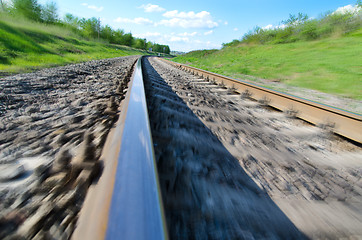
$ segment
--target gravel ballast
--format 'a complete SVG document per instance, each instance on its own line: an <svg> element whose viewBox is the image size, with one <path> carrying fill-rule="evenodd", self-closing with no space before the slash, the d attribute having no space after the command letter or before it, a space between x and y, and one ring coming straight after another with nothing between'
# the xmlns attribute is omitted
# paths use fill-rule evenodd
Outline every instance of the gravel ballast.
<svg viewBox="0 0 362 240"><path fill-rule="evenodd" d="M117 109L127 90L127 83L131 75L133 66L138 57L132 56L95 61L55 68L46 69L32 73L16 75L0 79L0 235L0 239L69 239L74 229L88 186L99 177L102 172L102 162L99 158L107 135L118 115Z"/></svg>
<svg viewBox="0 0 362 240"><path fill-rule="evenodd" d="M362 148L334 135L328 126L313 126L295 118L292 114L275 111L262 102L258 102L198 76L194 76L155 58L149 58L145 67L148 77L146 81L151 126L155 149L169 232L172 239L301 239L305 238L320 239L362 238Z"/></svg>

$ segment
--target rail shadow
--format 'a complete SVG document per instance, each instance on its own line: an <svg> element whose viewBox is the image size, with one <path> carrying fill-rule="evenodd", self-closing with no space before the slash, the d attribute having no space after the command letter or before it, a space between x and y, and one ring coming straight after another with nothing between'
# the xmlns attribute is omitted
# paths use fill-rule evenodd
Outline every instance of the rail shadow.
<svg viewBox="0 0 362 240"><path fill-rule="evenodd" d="M212 132L192 111L151 65L148 58L144 58L143 65L143 70L149 116L154 146L169 235L171 239L300 239L307 239L263 190L248 176L239 163ZM177 80L177 76L173 77Z"/></svg>

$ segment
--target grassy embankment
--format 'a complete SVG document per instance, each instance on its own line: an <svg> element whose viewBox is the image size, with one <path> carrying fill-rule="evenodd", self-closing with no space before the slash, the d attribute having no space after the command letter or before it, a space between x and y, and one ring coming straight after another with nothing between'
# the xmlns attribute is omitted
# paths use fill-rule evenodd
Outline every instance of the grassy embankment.
<svg viewBox="0 0 362 240"><path fill-rule="evenodd" d="M256 77L284 83L288 85L318 90L322 92L330 93L359 100L362 100L362 28L345 35L333 36L326 38L310 41L301 41L280 44L270 43L260 44L240 43L222 48L221 50L208 50L196 51L171 59L174 61L187 64L199 68L235 78L252 80L254 78L249 75Z"/></svg>
<svg viewBox="0 0 362 240"><path fill-rule="evenodd" d="M143 55L148 53L141 50L119 45L105 43L100 41L90 41L85 39L73 32L63 27L32 22L22 19L13 19L8 16L0 16L0 77L10 74L22 72L26 72L42 68L63 65L70 63L82 62L96 59L100 59L132 55Z"/></svg>

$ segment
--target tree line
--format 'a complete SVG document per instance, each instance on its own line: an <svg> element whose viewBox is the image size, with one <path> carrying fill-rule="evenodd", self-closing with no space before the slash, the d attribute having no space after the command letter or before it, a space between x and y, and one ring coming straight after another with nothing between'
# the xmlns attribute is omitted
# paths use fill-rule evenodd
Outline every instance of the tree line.
<svg viewBox="0 0 362 240"><path fill-rule="evenodd" d="M150 50L156 52L170 54L170 49L168 45L163 45L151 42L143 38L137 38L132 35L132 33L126 33L121 29L114 30L108 25L101 25L100 20L94 17L88 19L84 18L80 18L68 13L61 19L58 14L58 9L55 2L49 2L43 5L39 4L36 0L13 0L9 3L6 3L2 0L0 0L0 12L17 17L21 16L29 20L46 24L58 25L69 29L79 34L83 37L89 39L101 39L110 43L123 45L145 50Z"/></svg>

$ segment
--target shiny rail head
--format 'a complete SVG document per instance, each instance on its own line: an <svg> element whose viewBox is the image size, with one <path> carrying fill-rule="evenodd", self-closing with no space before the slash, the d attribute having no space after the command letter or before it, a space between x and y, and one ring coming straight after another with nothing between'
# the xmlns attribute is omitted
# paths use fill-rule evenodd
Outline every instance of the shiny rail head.
<svg viewBox="0 0 362 240"><path fill-rule="evenodd" d="M130 90L130 95L124 127L119 156L111 205L109 213L108 224L106 234L106 239L167 239L167 233L160 190L159 185L149 122L143 80L141 63L142 59L140 58L136 65Z"/></svg>

